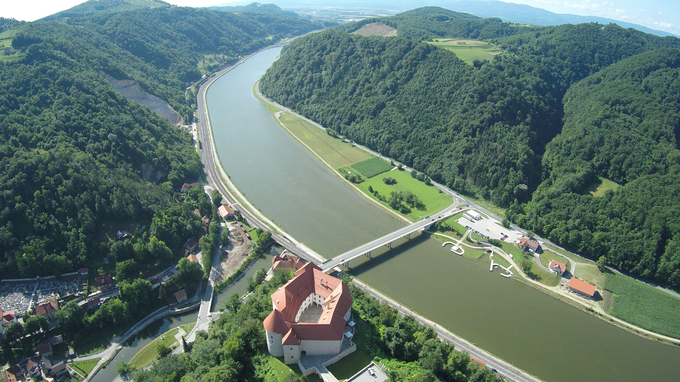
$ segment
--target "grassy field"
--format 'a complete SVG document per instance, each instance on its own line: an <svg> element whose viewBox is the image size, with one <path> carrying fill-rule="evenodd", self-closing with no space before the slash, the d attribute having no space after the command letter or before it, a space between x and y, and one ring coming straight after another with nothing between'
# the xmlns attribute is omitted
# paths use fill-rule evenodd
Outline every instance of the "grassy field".
<svg viewBox="0 0 680 382"><path fill-rule="evenodd" d="M392 191L409 191L418 196L424 205L424 209L412 209L410 213L406 216L412 220L419 220L425 218L426 216L433 215L450 205L453 201L451 196L440 192L435 186L428 186L414 178L413 179L408 171L400 171L395 169L380 176L375 177L359 184L358 187L364 192L372 197L376 200L374 195L368 191L369 186L387 199ZM396 184L388 185L383 182L382 178L390 176L396 180ZM379 201L381 203L389 208L388 204L383 202Z"/></svg>
<svg viewBox="0 0 680 382"><path fill-rule="evenodd" d="M595 197L599 197L604 196L605 192L609 190L615 191L620 185L610 180L605 178L599 177L599 182L594 184L590 186L587 190L591 195Z"/></svg>
<svg viewBox="0 0 680 382"><path fill-rule="evenodd" d="M508 267L511 265L510 262L505 259L502 255L498 254L494 254L494 255L493 259L494 263L499 264L507 268Z"/></svg>
<svg viewBox="0 0 680 382"><path fill-rule="evenodd" d="M581 264L577 264L575 271L575 276L579 279L595 285L600 288L604 287L605 279L605 275L601 272L599 270L595 264L589 263L585 263Z"/></svg>
<svg viewBox="0 0 680 382"><path fill-rule="evenodd" d="M174 348L178 343L174 337L178 332L180 328L174 328L165 333L151 342L142 349L130 360L129 364L136 369L142 368L154 362L158 357L158 345L162 343L171 348Z"/></svg>
<svg viewBox="0 0 680 382"><path fill-rule="evenodd" d="M91 360L74 362L67 365L85 378L96 365L99 360L99 358Z"/></svg>
<svg viewBox="0 0 680 382"><path fill-rule="evenodd" d="M378 157L373 157L358 163L353 164L351 167L362 175L366 178L371 178L388 171L394 167L390 163Z"/></svg>
<svg viewBox="0 0 680 382"><path fill-rule="evenodd" d="M364 36L383 36L381 37L397 36L397 30L387 25L377 22L379 23L373 23L365 25L353 33Z"/></svg>
<svg viewBox="0 0 680 382"><path fill-rule="evenodd" d="M325 131L303 119L289 113L283 113L280 117L280 121L299 139L324 160L333 168L335 169L351 165L373 157L372 155L358 148L354 147L350 144L329 136Z"/></svg>
<svg viewBox="0 0 680 382"><path fill-rule="evenodd" d="M430 44L443 48L452 52L461 60L471 65L474 60L487 60L492 61L494 56L502 53L501 49L493 44L487 42L476 40L450 39L434 39Z"/></svg>
<svg viewBox="0 0 680 382"><path fill-rule="evenodd" d="M285 382L286 378L290 375L301 374L298 367L294 365L295 370L290 367L277 358L273 356L269 356L269 362L276 372L277 376L277 382Z"/></svg>
<svg viewBox="0 0 680 382"><path fill-rule="evenodd" d="M605 276L604 288L614 294L609 314L638 326L658 333L680 339L680 300L654 288L625 276L609 272Z"/></svg>
<svg viewBox="0 0 680 382"><path fill-rule="evenodd" d="M11 48L12 44L12 40L17 30L8 30L0 33L0 48L7 47ZM0 53L0 62L10 62L19 60L23 55L16 53L9 55L5 55L4 53Z"/></svg>

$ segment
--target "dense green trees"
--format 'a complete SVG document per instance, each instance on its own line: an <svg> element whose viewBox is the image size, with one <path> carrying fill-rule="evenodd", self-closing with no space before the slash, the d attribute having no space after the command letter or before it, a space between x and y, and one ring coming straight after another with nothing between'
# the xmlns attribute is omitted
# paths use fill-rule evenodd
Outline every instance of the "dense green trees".
<svg viewBox="0 0 680 382"><path fill-rule="evenodd" d="M463 193L470 193L509 208L507 218L593 259L606 255L607 265L678 288L680 284L680 256L676 254L678 201L674 190L680 162L678 139L680 133L678 65L679 39L657 37L614 25L584 24L525 28L491 19L468 18L449 11L429 7L378 20L397 28L401 37L365 37L347 34L373 19L297 39L261 79L261 90L273 99L374 150L394 158ZM421 41L433 37L487 38L506 50L492 61L468 66L451 54ZM600 198L586 192L601 179L616 181L622 187Z"/></svg>

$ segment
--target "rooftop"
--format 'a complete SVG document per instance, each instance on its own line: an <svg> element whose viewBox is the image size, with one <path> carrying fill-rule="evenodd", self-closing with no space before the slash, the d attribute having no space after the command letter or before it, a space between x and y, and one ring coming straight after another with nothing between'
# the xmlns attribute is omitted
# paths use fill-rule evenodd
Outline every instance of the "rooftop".
<svg viewBox="0 0 680 382"><path fill-rule="evenodd" d="M570 288L592 297L594 296L596 290L596 286L583 281L576 278L572 277L569 282L568 286Z"/></svg>

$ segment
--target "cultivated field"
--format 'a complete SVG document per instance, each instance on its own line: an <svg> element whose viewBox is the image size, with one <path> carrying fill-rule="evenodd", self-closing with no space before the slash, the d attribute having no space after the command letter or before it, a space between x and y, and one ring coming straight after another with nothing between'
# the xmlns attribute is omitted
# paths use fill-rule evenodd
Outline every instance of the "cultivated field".
<svg viewBox="0 0 680 382"><path fill-rule="evenodd" d="M474 60L492 60L494 56L502 53L501 49L493 44L486 42L477 40L449 39L434 39L430 44L446 49L454 53L461 60L471 65Z"/></svg>
<svg viewBox="0 0 680 382"><path fill-rule="evenodd" d="M372 155L358 148L354 147L350 144L329 136L325 131L303 119L289 113L283 113L280 118L281 121L290 132L307 145L318 155L322 158L334 169L351 165L373 157Z"/></svg>
<svg viewBox="0 0 680 382"><path fill-rule="evenodd" d="M409 191L418 196L424 205L424 209L418 209L412 208L411 213L405 216L414 221L422 219L429 215L433 215L450 205L453 201L451 196L440 192L435 186L428 186L414 178L406 171L400 171L396 169L379 175L359 184L358 187L365 193L375 199L375 196L368 190L369 186L387 199L390 197L390 193L394 191L398 191L402 192ZM391 177L396 180L396 184L388 185L383 182L384 177ZM381 203L389 207L387 203L379 201Z"/></svg>
<svg viewBox="0 0 680 382"><path fill-rule="evenodd" d="M362 175L366 178L371 178L378 175L388 171L394 167L390 163L378 157L374 157L358 163L353 164L351 167Z"/></svg>
<svg viewBox="0 0 680 382"><path fill-rule="evenodd" d="M613 298L610 311L611 315L641 327L658 333L680 339L680 300L654 288L632 279L615 273L606 273L604 288L613 293Z"/></svg>
<svg viewBox="0 0 680 382"><path fill-rule="evenodd" d="M397 30L387 25L377 22L379 23L374 23L365 25L353 33L358 34L364 36L382 36L384 37L397 36Z"/></svg>

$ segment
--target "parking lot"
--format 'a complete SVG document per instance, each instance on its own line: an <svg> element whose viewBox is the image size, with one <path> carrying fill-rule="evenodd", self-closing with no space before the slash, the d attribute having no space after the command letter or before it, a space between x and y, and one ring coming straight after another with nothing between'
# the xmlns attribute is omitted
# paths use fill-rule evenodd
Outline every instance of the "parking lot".
<svg viewBox="0 0 680 382"><path fill-rule="evenodd" d="M476 220L463 216L457 220L458 223L467 228L472 230L477 233L486 238L499 240L503 240L510 243L514 243L518 238L522 236L520 233L510 228L503 227L499 221L493 219L482 217L482 220Z"/></svg>

